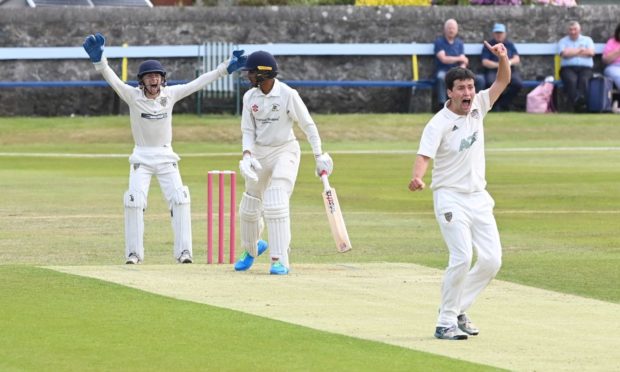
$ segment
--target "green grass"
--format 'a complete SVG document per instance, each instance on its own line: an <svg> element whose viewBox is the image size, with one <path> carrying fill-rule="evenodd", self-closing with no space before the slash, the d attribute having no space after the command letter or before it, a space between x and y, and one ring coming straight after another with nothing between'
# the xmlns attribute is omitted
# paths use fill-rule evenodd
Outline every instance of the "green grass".
<svg viewBox="0 0 620 372"><path fill-rule="evenodd" d="M226 369L227 358L210 354L207 347L227 340L232 351L228 360L236 360L247 345L242 338L221 340L217 325L253 324L252 337L264 336L269 327L280 327L291 335L285 357L308 362L297 362L298 369L342 369L337 355L345 360L360 358L360 349L369 355L354 370L383 370L370 362L376 353L390 355L395 371L408 364L443 370L443 358L328 334L201 305L172 300L113 285L32 268L36 265L122 264L123 244L123 217L122 196L127 186L128 170L127 157L133 147L127 117L79 118L0 118L0 152L43 153L124 154L114 158L80 158L24 156L0 156L0 261L0 311L3 333L0 344L0 370L70 369L133 369L135 365L119 368L119 362L136 357L135 369L142 367L147 355L164 368L180 358L163 340L199 345L188 353L198 360ZM620 304L620 245L617 237L620 213L620 149L620 115L536 115L514 114L490 114L486 120L488 189L496 201L496 213L504 250L504 264L497 278ZM442 269L447 263L447 252L432 213L432 192L412 193L406 189L421 132L430 114L412 115L315 115L326 151L334 151L335 172L330 180L338 193L354 248L345 255L337 254L328 232L328 228L320 195L321 184L313 174L313 160L305 153L292 201L293 263L376 262L410 262ZM205 228L205 177L208 169L237 169L238 155L189 156L193 154L240 152L239 118L228 116L177 116L174 125L175 150L182 156L181 174L191 190L195 259L204 262ZM172 235L167 209L157 185L153 180L146 218L146 264L172 262ZM317 349L316 354L326 353L323 365L302 350L321 347L321 343L332 345L338 353ZM257 369L268 369L274 355L257 351L253 357ZM190 317L192 326L181 330L174 327L177 312ZM350 154L338 150L397 150L402 152L378 154ZM121 325L134 321L141 325L139 341ZM152 352L134 345L153 338ZM58 356L76 354L74 365ZM44 331L40 341L25 336ZM467 368L458 361L451 360L451 368ZM28 329L18 323L36 322ZM574 148L555 151L545 148ZM604 151L587 149L613 147ZM185 369L201 369L188 364Z"/></svg>

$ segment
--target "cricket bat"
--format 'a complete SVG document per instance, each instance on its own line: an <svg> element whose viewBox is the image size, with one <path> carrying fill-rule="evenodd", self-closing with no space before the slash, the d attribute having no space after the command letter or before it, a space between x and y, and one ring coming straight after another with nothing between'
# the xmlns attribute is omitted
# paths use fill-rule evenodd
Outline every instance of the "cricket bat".
<svg viewBox="0 0 620 372"><path fill-rule="evenodd" d="M330 187L327 174L325 172L321 174L321 178L324 187L323 198L331 231L336 244L337 250L341 253L347 252L352 248L340 207L336 194L336 190Z"/></svg>

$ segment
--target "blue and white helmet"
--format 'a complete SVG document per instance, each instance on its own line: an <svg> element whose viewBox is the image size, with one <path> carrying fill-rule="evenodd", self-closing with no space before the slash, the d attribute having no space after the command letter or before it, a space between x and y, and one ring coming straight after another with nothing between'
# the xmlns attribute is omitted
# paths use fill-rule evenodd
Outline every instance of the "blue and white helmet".
<svg viewBox="0 0 620 372"><path fill-rule="evenodd" d="M138 74L137 73L138 80L141 80L143 76L149 73L158 73L164 77L165 77L167 72L163 66L159 61L155 60L146 60L140 64Z"/></svg>
<svg viewBox="0 0 620 372"><path fill-rule="evenodd" d="M265 51L257 51L250 54L244 67L243 66L243 70L248 71L256 72L258 80L259 81L266 79L272 79L276 77L278 73L278 66L276 61L274 57L269 53Z"/></svg>

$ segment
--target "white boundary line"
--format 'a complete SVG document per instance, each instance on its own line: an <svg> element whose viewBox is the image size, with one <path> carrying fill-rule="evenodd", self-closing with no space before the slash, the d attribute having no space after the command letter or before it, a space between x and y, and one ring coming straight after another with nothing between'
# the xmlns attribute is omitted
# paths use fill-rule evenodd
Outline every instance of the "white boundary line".
<svg viewBox="0 0 620 372"><path fill-rule="evenodd" d="M620 151L620 147L525 147L523 148L487 148L486 152L550 152L561 151L565 152L610 151ZM0 157L47 157L51 158L55 157L66 158L128 158L130 154L92 154L86 153L82 154L76 153L55 153L17 152L0 152ZM416 150L336 150L329 153L334 154L367 154L371 155L376 154L415 154ZM191 153L179 154L183 157L207 157L230 156L240 156L240 152L218 152L214 153ZM304 155L311 153L303 151Z"/></svg>
<svg viewBox="0 0 620 372"><path fill-rule="evenodd" d="M57 219L114 219L123 218L123 213L117 214L77 214L73 215L69 214L45 215L0 215L0 219L15 220L34 220ZM548 214L553 215L581 214L615 215L620 214L620 210L525 210L495 210L493 214L508 215L515 214L513 215L529 214L544 215ZM412 216L425 216L434 215L433 211L421 212L387 212L365 211L355 211L345 213L348 215L366 215L370 214L375 215ZM293 212L294 215L301 215L305 216L312 215L323 215L325 212ZM167 214L162 212L161 215L152 215L147 218L152 219L156 219L160 217L164 217L169 218ZM203 213L197 212L191 215L195 218L200 218Z"/></svg>

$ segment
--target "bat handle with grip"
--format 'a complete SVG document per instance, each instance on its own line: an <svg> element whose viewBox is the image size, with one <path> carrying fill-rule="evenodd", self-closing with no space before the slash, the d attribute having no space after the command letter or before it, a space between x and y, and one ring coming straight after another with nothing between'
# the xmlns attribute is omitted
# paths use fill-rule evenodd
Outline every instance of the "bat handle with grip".
<svg viewBox="0 0 620 372"><path fill-rule="evenodd" d="M324 191L330 190L331 188L328 180L328 176L326 171L322 171L320 175L322 183L323 181Z"/></svg>

